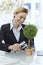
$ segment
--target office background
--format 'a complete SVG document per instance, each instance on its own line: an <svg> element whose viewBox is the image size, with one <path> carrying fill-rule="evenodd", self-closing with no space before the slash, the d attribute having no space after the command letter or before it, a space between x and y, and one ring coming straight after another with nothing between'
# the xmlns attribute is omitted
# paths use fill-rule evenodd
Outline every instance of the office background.
<svg viewBox="0 0 43 65"><path fill-rule="evenodd" d="M43 20L42 15L43 17L42 10L42 4L43 4L41 0L35 0L37 1L33 0L0 0L0 26L5 23L8 23L12 21L13 16L13 12L15 8L19 6L23 6L29 9L29 13L26 20L25 21L26 24L30 23L34 24L39 28L43 28L43 24L42 26L43 23L42 18Z"/></svg>

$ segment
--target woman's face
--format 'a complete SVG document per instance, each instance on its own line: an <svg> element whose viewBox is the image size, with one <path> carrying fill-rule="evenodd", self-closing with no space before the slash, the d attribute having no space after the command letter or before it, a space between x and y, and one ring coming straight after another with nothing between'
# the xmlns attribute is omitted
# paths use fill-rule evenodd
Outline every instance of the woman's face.
<svg viewBox="0 0 43 65"><path fill-rule="evenodd" d="M19 25L23 23L26 18L27 14L28 13L22 12L14 15L15 16L13 20L13 25L18 27Z"/></svg>

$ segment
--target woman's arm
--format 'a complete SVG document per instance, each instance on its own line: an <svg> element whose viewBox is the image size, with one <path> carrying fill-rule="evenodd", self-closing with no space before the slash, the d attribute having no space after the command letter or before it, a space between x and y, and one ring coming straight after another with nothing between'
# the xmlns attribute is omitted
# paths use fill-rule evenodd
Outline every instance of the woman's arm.
<svg viewBox="0 0 43 65"><path fill-rule="evenodd" d="M6 27L2 26L0 32L0 50L1 50L9 52L10 52L9 48L8 50L9 44L5 43L4 39L5 37L5 28Z"/></svg>

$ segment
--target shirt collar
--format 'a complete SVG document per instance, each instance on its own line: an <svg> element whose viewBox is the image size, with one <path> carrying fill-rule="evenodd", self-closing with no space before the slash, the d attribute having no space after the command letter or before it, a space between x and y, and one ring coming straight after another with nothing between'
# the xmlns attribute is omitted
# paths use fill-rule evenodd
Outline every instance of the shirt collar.
<svg viewBox="0 0 43 65"><path fill-rule="evenodd" d="M10 23L10 31L12 28L16 29L14 28L12 23ZM18 28L18 31L20 31L22 27L22 26L21 24Z"/></svg>

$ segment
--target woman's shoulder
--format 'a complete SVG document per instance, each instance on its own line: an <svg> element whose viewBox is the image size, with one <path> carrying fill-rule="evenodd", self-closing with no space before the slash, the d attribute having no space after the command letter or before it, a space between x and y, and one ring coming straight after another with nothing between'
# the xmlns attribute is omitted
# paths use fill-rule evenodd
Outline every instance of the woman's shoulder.
<svg viewBox="0 0 43 65"><path fill-rule="evenodd" d="M10 23L5 24L1 25L1 29L6 29L10 28Z"/></svg>

